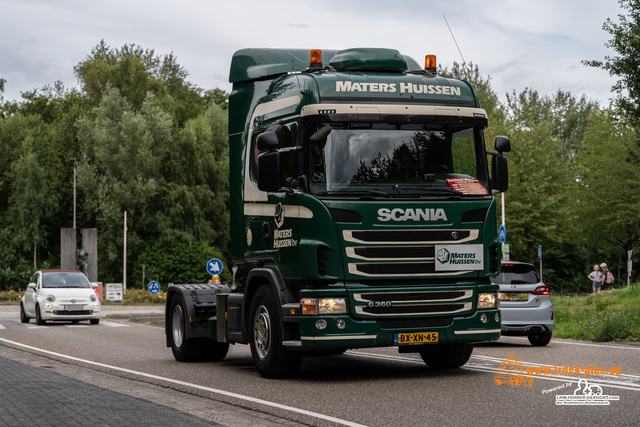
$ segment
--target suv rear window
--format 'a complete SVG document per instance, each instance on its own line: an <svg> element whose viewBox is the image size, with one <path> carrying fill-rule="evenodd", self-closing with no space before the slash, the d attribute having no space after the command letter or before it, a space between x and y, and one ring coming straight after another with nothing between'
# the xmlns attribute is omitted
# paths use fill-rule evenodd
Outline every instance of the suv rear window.
<svg viewBox="0 0 640 427"><path fill-rule="evenodd" d="M503 264L501 268L501 273L492 279L492 283L505 284L535 284L540 282L539 276L532 265L528 264Z"/></svg>

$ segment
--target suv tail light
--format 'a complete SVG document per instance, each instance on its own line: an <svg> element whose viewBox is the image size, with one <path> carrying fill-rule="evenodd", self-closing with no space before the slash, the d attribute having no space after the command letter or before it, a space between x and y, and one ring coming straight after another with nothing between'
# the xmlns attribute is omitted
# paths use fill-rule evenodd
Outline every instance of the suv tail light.
<svg viewBox="0 0 640 427"><path fill-rule="evenodd" d="M536 288L535 291L532 292L532 294L537 295L548 295L550 294L549 289L546 285L544 285Z"/></svg>

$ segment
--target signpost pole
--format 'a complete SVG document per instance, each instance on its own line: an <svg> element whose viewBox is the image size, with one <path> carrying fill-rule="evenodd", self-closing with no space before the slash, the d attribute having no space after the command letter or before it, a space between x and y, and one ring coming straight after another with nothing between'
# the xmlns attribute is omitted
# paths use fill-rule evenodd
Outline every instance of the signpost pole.
<svg viewBox="0 0 640 427"><path fill-rule="evenodd" d="M542 270L542 246L540 245L538 245L538 253L540 274L541 282L542 280L542 275L543 277Z"/></svg>

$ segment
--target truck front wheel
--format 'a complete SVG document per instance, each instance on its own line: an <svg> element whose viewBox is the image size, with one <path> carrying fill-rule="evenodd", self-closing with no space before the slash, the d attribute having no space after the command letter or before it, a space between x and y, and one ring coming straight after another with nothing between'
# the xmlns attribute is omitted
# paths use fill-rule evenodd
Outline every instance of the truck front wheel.
<svg viewBox="0 0 640 427"><path fill-rule="evenodd" d="M430 367L436 369L458 368L466 363L469 359L473 350L473 345L466 343L459 343L455 344L450 344L430 345L425 347L425 349L420 351L420 354L424 362Z"/></svg>
<svg viewBox="0 0 640 427"><path fill-rule="evenodd" d="M196 360L217 361L224 359L228 351L229 344L216 342L206 338L186 338L186 332L187 312L185 304L183 300L180 296L176 296L171 300L170 313L171 319L170 323L171 339L171 347L175 359L180 362L188 362Z"/></svg>
<svg viewBox="0 0 640 427"><path fill-rule="evenodd" d="M289 351L282 346L282 327L277 302L268 286L261 286L257 291L251 305L251 325L249 338L252 357L260 375L266 378L280 378L295 374L299 368L302 360L302 354Z"/></svg>

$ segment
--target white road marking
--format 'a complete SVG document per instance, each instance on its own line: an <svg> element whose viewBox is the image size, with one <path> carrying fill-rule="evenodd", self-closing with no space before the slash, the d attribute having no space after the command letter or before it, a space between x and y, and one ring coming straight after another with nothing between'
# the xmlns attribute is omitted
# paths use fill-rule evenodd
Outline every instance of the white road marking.
<svg viewBox="0 0 640 427"><path fill-rule="evenodd" d="M105 326L112 327L129 327L131 326L126 324L115 322L103 321L101 320L100 324Z"/></svg>
<svg viewBox="0 0 640 427"><path fill-rule="evenodd" d="M352 427L367 427L363 425L338 418L310 411L256 398L213 388L199 385L146 373L92 361L46 350L1 338L0 341L16 346L51 355L83 363L126 373L137 375L141 377L168 382L170 383L205 391L241 400L259 404L292 412Z"/></svg>
<svg viewBox="0 0 640 427"><path fill-rule="evenodd" d="M1 324L0 325L0 331L2 329L6 329L6 327Z"/></svg>
<svg viewBox="0 0 640 427"><path fill-rule="evenodd" d="M624 374L619 375L590 375L586 378L592 379L599 384L615 388L640 391L640 376ZM499 368L503 358L478 355L472 355L471 359L479 359L479 363L469 362L460 368L465 369L495 374ZM415 364L424 364L423 359L404 356L382 355L358 351L350 350L344 353L356 356L370 358L386 360L396 360L400 362ZM563 382L572 381L576 381L585 377L581 375L575 375L571 376L556 374L543 375L527 374L529 376L545 380ZM547 365L532 363L523 363L524 366L548 366L553 367L553 365Z"/></svg>

